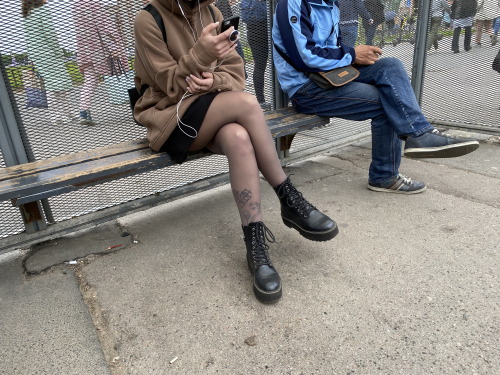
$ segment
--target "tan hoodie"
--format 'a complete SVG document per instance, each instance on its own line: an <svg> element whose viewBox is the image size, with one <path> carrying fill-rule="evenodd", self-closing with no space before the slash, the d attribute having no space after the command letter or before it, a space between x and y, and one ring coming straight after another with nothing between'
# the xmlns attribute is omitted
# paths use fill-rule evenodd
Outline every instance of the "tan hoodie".
<svg viewBox="0 0 500 375"><path fill-rule="evenodd" d="M188 89L185 79L188 75L209 71L214 73L214 81L210 91L243 91L245 84L243 61L234 49L225 59L220 67L212 69L220 63L201 43L194 40L193 31L197 40L204 26L214 22L211 13L207 6L215 0L209 0L191 8L183 0L151 0L150 2L162 16L166 31L167 46L164 42L162 34L151 14L144 10L139 11L134 24L134 32L136 44L135 59L135 84L138 89L145 83L150 86L136 104L134 114L137 121L147 128L147 137L153 150L158 151L168 138L177 125L176 106ZM194 95L182 100L179 110L179 118L181 118L189 106L200 95ZM221 23L222 15L214 5L210 5L214 11L216 20ZM178 7L183 6L185 18ZM220 31L220 25L213 34Z"/></svg>

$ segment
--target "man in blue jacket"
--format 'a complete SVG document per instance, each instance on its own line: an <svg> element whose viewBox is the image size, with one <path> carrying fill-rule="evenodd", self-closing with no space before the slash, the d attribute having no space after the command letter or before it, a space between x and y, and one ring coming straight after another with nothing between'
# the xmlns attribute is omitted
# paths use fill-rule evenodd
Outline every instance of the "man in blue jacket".
<svg viewBox="0 0 500 375"><path fill-rule="evenodd" d="M475 139L454 138L441 133L426 120L419 106L402 62L395 58L381 58L382 50L375 46L359 45L354 48L344 45L339 36L339 11L336 0L279 0L275 13L272 33L273 43L293 62L294 68L275 50L273 56L280 85L290 98L293 105L299 112L358 121L371 119L372 141L372 160L369 171L368 188L377 191L410 194L422 192L425 188L425 183L412 180L399 173L402 151L402 141L405 141L404 153L406 157L420 158L453 157L464 155L477 149L479 145ZM360 72L359 77L343 86L329 89L321 88L308 78L307 72L327 71L355 63Z"/></svg>

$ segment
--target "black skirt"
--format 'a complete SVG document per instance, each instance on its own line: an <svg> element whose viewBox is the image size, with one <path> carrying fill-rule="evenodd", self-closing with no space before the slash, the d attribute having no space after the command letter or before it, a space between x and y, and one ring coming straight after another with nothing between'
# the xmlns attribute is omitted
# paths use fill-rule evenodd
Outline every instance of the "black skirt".
<svg viewBox="0 0 500 375"><path fill-rule="evenodd" d="M183 131L190 135L194 135L200 128L203 122L207 112L213 100L218 93L219 92L212 92L201 96L191 104L181 119L182 123L186 124L191 128L188 128L181 124L184 130L180 130L179 123L167 140L160 149L160 151L166 152L179 164L183 163L186 159L189 153L188 151L195 138L186 135Z"/></svg>

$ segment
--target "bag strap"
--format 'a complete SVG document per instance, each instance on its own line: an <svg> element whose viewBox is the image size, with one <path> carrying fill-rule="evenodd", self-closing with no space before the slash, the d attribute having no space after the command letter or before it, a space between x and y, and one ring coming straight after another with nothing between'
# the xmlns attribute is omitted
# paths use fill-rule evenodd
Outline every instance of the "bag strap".
<svg viewBox="0 0 500 375"><path fill-rule="evenodd" d="M162 33L163 39L164 42L167 43L166 35L166 31L163 20L160 14L154 6L148 3L147 5L143 7L143 9L149 12L153 17L158 27Z"/></svg>
<svg viewBox="0 0 500 375"><path fill-rule="evenodd" d="M214 22L215 24L216 20L213 8L212 9L212 5L208 5L208 8L210 12Z"/></svg>
<svg viewBox="0 0 500 375"><path fill-rule="evenodd" d="M290 57L285 54L274 42L273 45L276 50L284 60L296 70L301 72L305 74L308 78L310 73L300 69L296 66L290 58Z"/></svg>

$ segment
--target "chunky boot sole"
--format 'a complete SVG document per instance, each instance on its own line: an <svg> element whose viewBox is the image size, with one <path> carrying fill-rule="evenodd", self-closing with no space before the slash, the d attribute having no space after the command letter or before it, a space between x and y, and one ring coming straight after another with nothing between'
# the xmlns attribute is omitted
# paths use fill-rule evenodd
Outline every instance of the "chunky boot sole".
<svg viewBox="0 0 500 375"><path fill-rule="evenodd" d="M295 229L304 237L309 240L318 242L322 242L330 240L334 238L339 232L337 225L329 231L319 232L315 231L315 232L305 230L290 220L282 216L283 223L290 228Z"/></svg>
<svg viewBox="0 0 500 375"><path fill-rule="evenodd" d="M253 290L254 294L259 302L266 304L271 304L276 302L281 299L282 295L282 290L281 283L278 290L270 292L271 291L266 291L262 290L255 285L255 283L253 283ZM253 267L250 262L250 261L247 260L248 267L251 274L254 275L254 271Z"/></svg>
<svg viewBox="0 0 500 375"><path fill-rule="evenodd" d="M471 141L462 143L440 147L430 148L409 148L404 150L404 156L411 158L448 158L459 157L465 155L474 151L479 147L479 143L476 141Z"/></svg>

